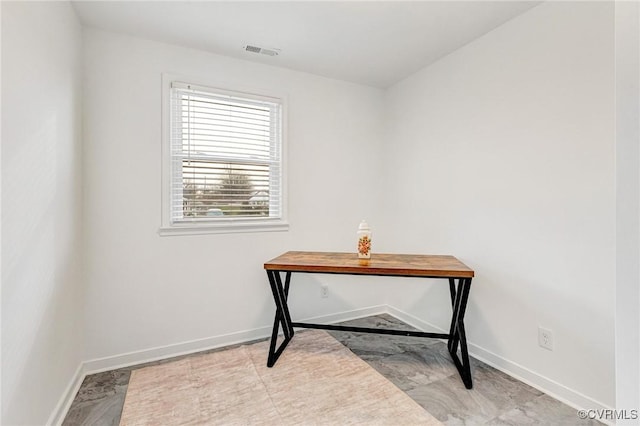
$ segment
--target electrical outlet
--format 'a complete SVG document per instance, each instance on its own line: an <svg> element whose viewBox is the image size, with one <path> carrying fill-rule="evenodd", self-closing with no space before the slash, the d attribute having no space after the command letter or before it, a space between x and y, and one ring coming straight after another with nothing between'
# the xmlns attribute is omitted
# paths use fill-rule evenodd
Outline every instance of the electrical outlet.
<svg viewBox="0 0 640 426"><path fill-rule="evenodd" d="M551 330L539 327L538 332L538 340L539 346L548 350L553 351L553 333Z"/></svg>
<svg viewBox="0 0 640 426"><path fill-rule="evenodd" d="M324 284L320 286L320 292L321 298L328 298L328 285Z"/></svg>

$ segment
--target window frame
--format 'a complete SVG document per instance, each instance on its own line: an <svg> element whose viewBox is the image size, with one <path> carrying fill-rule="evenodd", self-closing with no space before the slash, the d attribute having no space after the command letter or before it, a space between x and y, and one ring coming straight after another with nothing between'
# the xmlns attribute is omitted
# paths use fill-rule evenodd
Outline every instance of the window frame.
<svg viewBox="0 0 640 426"><path fill-rule="evenodd" d="M262 232L287 231L289 227L287 216L287 101L286 95L270 93L259 89L240 88L214 81L193 78L172 74L162 73L162 165L161 224L158 232L160 236L179 235L190 235L222 233ZM171 147L171 87L173 82L187 83L195 86L204 87L221 94L262 98L277 99L281 105L281 155L280 159L281 179L281 217L253 217L202 219L196 221L172 222L171 213L171 186L173 175Z"/></svg>

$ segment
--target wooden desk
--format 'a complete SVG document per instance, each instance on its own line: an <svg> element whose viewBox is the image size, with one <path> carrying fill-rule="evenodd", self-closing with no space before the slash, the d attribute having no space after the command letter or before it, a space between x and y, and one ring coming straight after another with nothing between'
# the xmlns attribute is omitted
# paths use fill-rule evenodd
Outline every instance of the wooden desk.
<svg viewBox="0 0 640 426"><path fill-rule="evenodd" d="M264 267L267 273L276 306L276 310L267 364L271 368L294 335L294 327L410 336L447 339L449 352L467 389L472 389L472 382L464 323L464 316L474 271L452 256L427 255L373 254L369 261L359 260L356 253L306 252L288 252L265 263ZM291 321L288 305L288 296L292 272L303 273L315 273L415 277L448 279L452 306L452 316L449 334L401 330L394 330L296 322ZM279 327L282 326L284 341L276 348ZM281 276L282 272L286 273L284 285ZM460 344L461 359L456 355Z"/></svg>

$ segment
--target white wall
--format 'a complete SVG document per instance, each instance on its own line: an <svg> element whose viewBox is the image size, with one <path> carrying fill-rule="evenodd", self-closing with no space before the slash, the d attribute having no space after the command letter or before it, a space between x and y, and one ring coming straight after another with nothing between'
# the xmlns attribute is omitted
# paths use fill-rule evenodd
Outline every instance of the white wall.
<svg viewBox="0 0 640 426"><path fill-rule="evenodd" d="M391 88L389 92L95 30L84 30L84 203L81 207L79 126L80 84L79 27L67 4L2 4L2 291L3 423L44 423L80 361L112 356L192 341L191 348L267 333L274 307L261 263L288 249L353 251L357 223L366 217L374 228L374 251L453 253L477 270L466 322L474 350L515 373L530 372L529 379L544 378L562 398L614 406L614 327L616 194L612 4L545 3ZM236 87L287 92L289 103L289 203L291 229L287 232L159 237L160 218L161 73L165 71ZM402 292L378 285L381 280L322 276L298 276L292 291L293 315L298 318L331 314L386 302L424 321L446 329L446 286L407 279ZM538 324L555 332L555 350L551 353L536 346ZM319 282L330 283L330 299L319 299ZM84 257L86 290L80 288L79 263ZM78 253L79 229L85 229L83 253ZM86 320L84 354L79 356L83 338L80 320Z"/></svg>
<svg viewBox="0 0 640 426"><path fill-rule="evenodd" d="M2 245L0 242L0 421L3 405L1 396L2 394L2 353L1 347L2 343L2 316L1 312L2 306L2 272ZM2 225L1 227L2 219L2 166L2 151L0 148L0 241L2 241ZM0 142L1 144L2 122L1 118L2 114L2 103L0 100ZM2 56L0 53L0 94L1 92L2 70ZM1 31L2 13L2 8L0 4L0 44L2 37ZM1 45L0 50L1 52Z"/></svg>
<svg viewBox="0 0 640 426"><path fill-rule="evenodd" d="M573 403L591 408L614 405L614 326L616 206L615 181L613 7L611 3L547 2L520 16L392 87L386 97L389 118L386 149L386 205L389 209L382 244L392 251L454 254L476 270L466 320L468 337L476 353ZM448 298L446 285L423 286L417 283L406 286L410 291L393 293L390 305L446 330L449 311L435 306L428 300ZM553 330L556 348L551 352L537 346L538 325Z"/></svg>
<svg viewBox="0 0 640 426"><path fill-rule="evenodd" d="M80 251L81 177L81 28L69 3L24 3L2 2L2 344L2 424L41 425L47 421L82 360L82 293L80 274L81 255Z"/></svg>
<svg viewBox="0 0 640 426"><path fill-rule="evenodd" d="M636 2L617 2L615 12L616 84L616 222L617 229L616 252L616 408L623 410L640 409L640 272L639 268L640 252L640 149L639 145L640 131L640 67L639 63L640 51L640 4ZM629 420L617 424L637 424L637 420Z"/></svg>
<svg viewBox="0 0 640 426"><path fill-rule="evenodd" d="M374 227L379 223L378 200L367 180L377 178L382 134L382 94L380 90L210 54L204 52L93 30L85 30L85 154L87 293L86 303L87 343L86 360L220 336L216 343L268 333L275 309L262 263L287 250L355 250L355 233L360 220L365 216ZM171 73L208 81L218 81L229 88L251 88L288 94L289 232L282 232L159 237L161 206L161 73ZM346 277L301 276L297 276L291 293L293 317L302 318L352 310L383 302L370 282ZM330 285L330 299L320 299L319 281L343 282L347 285ZM190 346L206 345L213 339Z"/></svg>

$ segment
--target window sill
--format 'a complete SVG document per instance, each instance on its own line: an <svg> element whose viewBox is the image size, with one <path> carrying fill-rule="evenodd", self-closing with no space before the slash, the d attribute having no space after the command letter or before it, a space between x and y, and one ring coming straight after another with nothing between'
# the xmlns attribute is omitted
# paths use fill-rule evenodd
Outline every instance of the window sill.
<svg viewBox="0 0 640 426"><path fill-rule="evenodd" d="M158 233L161 236L196 235L213 234L245 233L258 232L279 232L288 231L290 225L286 222L268 223L263 222L261 223L224 223L214 224L210 223L204 224L182 224L171 226L164 226L159 228Z"/></svg>

